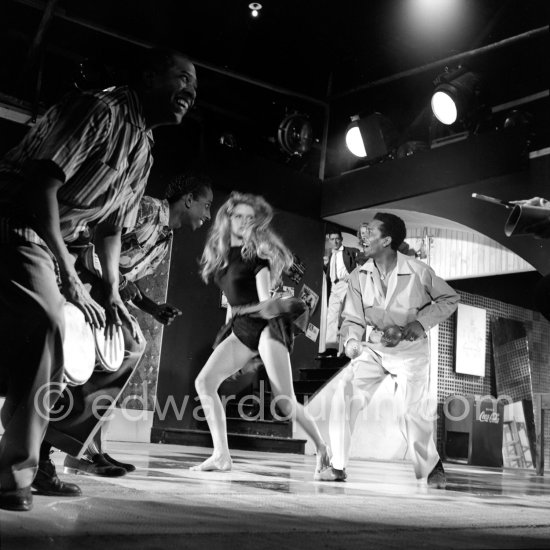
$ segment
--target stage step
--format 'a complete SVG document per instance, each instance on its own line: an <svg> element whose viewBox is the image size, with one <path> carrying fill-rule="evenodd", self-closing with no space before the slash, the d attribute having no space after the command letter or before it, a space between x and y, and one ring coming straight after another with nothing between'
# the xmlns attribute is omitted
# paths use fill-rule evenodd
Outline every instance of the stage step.
<svg viewBox="0 0 550 550"><path fill-rule="evenodd" d="M262 435L273 437L292 438L292 424L287 420L262 420L260 414L258 419L253 419L234 417L227 417L227 429L228 433L235 434ZM205 420L197 422L197 429L205 431L209 429Z"/></svg>
<svg viewBox="0 0 550 550"><path fill-rule="evenodd" d="M304 454L306 441L292 439L292 422L279 419L280 411L273 411L271 391L268 380L260 379L259 385L250 389L250 395L229 398L225 404L227 422L229 446L235 449ZM330 357L328 358L317 358L318 367L300 369L300 379L293 382L296 396L299 403L305 404L328 381L340 371L350 360L345 357ZM153 428L151 435L152 442L157 442L212 447L212 442L206 421L198 421L195 429Z"/></svg>
<svg viewBox="0 0 550 550"><path fill-rule="evenodd" d="M327 379L321 380L299 380L293 382L294 389L296 393L311 395L320 389L330 377L325 378Z"/></svg>
<svg viewBox="0 0 550 550"><path fill-rule="evenodd" d="M340 368L350 362L349 358L343 355L338 357L316 357L315 360L320 363L320 368Z"/></svg>
<svg viewBox="0 0 550 550"><path fill-rule="evenodd" d="M229 449L252 450L270 452L304 454L306 441L281 437L274 437L262 435L256 435L228 433ZM176 444L193 446L212 447L212 439L209 431L202 430L154 428L151 431L151 442L155 443Z"/></svg>
<svg viewBox="0 0 550 550"><path fill-rule="evenodd" d="M328 380L338 373L342 369L339 367L326 367L322 368L304 368L300 369L300 380L305 381L326 381Z"/></svg>

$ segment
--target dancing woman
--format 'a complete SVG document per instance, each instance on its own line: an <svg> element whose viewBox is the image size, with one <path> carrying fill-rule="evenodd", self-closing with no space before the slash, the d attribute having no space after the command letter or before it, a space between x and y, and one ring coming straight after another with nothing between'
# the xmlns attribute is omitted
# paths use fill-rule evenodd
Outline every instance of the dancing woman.
<svg viewBox="0 0 550 550"><path fill-rule="evenodd" d="M242 368L258 352L265 366L277 404L283 415L294 419L299 423L316 445L317 453L316 475L330 464L329 451L314 421L297 401L293 387L290 359L285 337L275 319L270 321L247 314L233 315L232 333L217 346L196 379L195 386L201 401L213 440L214 450L212 456L191 470L209 471L214 470L226 471L231 469L232 463L228 445L225 412L217 391L224 380ZM233 312L241 307L264 302L270 299L270 288L280 280L281 273L292 265L292 255L280 239L270 228L273 213L270 205L260 196L233 192L230 197L220 208L209 234L201 261L201 275L205 282L214 281L225 294Z"/></svg>

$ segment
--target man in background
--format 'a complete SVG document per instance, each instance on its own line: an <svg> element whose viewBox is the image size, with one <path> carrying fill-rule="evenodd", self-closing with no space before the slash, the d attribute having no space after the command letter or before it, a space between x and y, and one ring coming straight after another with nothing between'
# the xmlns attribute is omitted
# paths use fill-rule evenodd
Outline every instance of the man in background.
<svg viewBox="0 0 550 550"><path fill-rule="evenodd" d="M319 355L322 357L337 356L339 348L339 329L340 317L343 303L347 289L347 284L350 274L356 267L356 260L359 250L354 248L343 246L343 237L340 231L335 230L330 232L328 236L331 252L329 257L325 259L325 263L324 267L327 281L327 289L328 299L326 329L325 346L325 351Z"/></svg>

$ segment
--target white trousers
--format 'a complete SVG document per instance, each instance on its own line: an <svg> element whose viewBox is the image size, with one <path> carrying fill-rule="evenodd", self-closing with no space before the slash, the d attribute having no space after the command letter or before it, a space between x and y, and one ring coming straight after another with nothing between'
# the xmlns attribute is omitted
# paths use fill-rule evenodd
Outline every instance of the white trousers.
<svg viewBox="0 0 550 550"><path fill-rule="evenodd" d="M394 398L400 406L400 428L408 446L408 453L413 463L416 478L426 478L440 459L433 438L433 431L435 416L435 409L428 399L429 349L427 337L413 342L401 342L394 348L386 348L378 344L367 344L362 354L347 366L332 399L329 423L330 444L333 455L332 464L337 469L344 469L348 462L353 430L359 414L366 406L386 376L391 375L396 385Z"/></svg>
<svg viewBox="0 0 550 550"><path fill-rule="evenodd" d="M339 322L343 306L343 302L347 292L348 285L347 281L342 280L332 285L327 308L327 317L326 328L325 347L328 348L339 348Z"/></svg>

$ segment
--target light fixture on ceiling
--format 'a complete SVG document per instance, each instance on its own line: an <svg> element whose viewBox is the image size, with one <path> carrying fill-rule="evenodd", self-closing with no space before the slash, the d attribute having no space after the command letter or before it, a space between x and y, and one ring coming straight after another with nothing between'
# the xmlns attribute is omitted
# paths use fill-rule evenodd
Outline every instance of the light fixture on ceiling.
<svg viewBox="0 0 550 550"><path fill-rule="evenodd" d="M356 156L362 158L366 157L366 153L364 144L359 127L359 123L360 117L357 115L353 115L351 118L351 122L347 129L346 134L346 144L350 152Z"/></svg>
<svg viewBox="0 0 550 550"><path fill-rule="evenodd" d="M458 121L467 122L469 117L473 116L479 107L480 83L479 76L463 66L459 66L456 70L443 72L434 82L435 89L431 99L431 106L433 114L442 124L451 125Z"/></svg>
<svg viewBox="0 0 550 550"><path fill-rule="evenodd" d="M313 129L308 116L298 112L294 112L287 115L278 126L277 140L283 151L292 156L301 156L310 150L313 140Z"/></svg>
<svg viewBox="0 0 550 550"><path fill-rule="evenodd" d="M514 109L505 115L502 125L503 128L507 128L524 127L528 126L532 123L533 117L531 113L527 111L520 110Z"/></svg>
<svg viewBox="0 0 550 550"><path fill-rule="evenodd" d="M220 136L218 140L221 145L228 148L233 149L239 149L238 144L237 138L233 133L228 131L224 131Z"/></svg>
<svg viewBox="0 0 550 550"><path fill-rule="evenodd" d="M251 16L255 18L259 17L259 13L263 6L259 3L255 2L251 2L248 6L251 12Z"/></svg>
<svg viewBox="0 0 550 550"><path fill-rule="evenodd" d="M397 132L391 121L380 113L376 112L366 117L362 117L355 115L351 117L351 122L346 131L346 144L350 152L356 156L371 161L385 156L390 153L396 144L398 136Z"/></svg>

